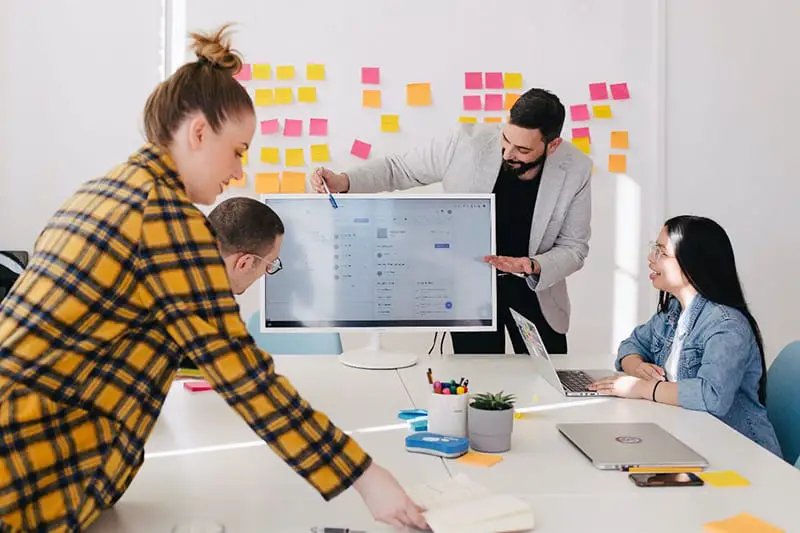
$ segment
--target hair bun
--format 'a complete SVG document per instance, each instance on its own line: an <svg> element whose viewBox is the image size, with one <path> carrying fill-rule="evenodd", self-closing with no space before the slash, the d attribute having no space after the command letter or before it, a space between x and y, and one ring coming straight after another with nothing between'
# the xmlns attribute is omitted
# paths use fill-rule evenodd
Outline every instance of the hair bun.
<svg viewBox="0 0 800 533"><path fill-rule="evenodd" d="M199 62L206 62L215 68L227 71L231 71L231 75L235 75L241 70L243 63L242 56L235 50L231 49L229 38L227 34L230 24L225 24L215 32L211 34L193 32L189 35L193 42L191 48L197 56Z"/></svg>

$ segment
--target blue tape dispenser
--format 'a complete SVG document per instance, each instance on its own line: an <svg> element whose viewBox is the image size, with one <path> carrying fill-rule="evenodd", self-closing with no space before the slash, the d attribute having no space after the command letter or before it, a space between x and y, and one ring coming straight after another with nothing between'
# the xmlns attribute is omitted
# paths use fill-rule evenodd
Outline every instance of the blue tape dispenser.
<svg viewBox="0 0 800 533"><path fill-rule="evenodd" d="M407 452L427 454L447 458L455 458L465 454L469 451L469 439L461 437L452 437L430 432L418 432L408 435L405 439L405 444Z"/></svg>

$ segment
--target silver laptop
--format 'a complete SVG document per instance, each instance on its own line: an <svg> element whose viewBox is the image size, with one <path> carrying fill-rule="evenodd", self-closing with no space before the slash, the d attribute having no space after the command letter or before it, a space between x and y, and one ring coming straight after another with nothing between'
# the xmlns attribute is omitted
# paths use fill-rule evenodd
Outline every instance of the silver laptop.
<svg viewBox="0 0 800 533"><path fill-rule="evenodd" d="M692 467L706 468L709 462L684 443L656 424L652 423L566 423L556 424L556 428L598 468L605 470L625 470L638 467L650 468L659 467L681 468Z"/></svg>
<svg viewBox="0 0 800 533"><path fill-rule="evenodd" d="M537 329L533 323L514 309L510 309L510 311L538 373L552 386L567 396L596 396L601 394L599 392L587 390L588 385L602 378L614 374L614 370L557 370L553 364Z"/></svg>

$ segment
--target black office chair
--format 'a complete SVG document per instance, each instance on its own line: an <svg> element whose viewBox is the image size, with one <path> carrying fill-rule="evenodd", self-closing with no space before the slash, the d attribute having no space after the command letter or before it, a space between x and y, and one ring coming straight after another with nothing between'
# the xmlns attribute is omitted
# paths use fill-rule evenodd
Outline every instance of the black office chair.
<svg viewBox="0 0 800 533"><path fill-rule="evenodd" d="M27 252L21 251L0 251L0 302L4 299L28 263L29 257Z"/></svg>

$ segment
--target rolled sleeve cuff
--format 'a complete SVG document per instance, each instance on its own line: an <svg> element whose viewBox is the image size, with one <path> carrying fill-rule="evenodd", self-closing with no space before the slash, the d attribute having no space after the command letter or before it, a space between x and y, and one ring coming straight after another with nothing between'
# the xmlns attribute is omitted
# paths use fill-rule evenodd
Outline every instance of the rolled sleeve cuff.
<svg viewBox="0 0 800 533"><path fill-rule="evenodd" d="M677 382L678 392L678 402L680 406L690 410L707 411L702 392L702 383L700 379L696 378L681 380Z"/></svg>

